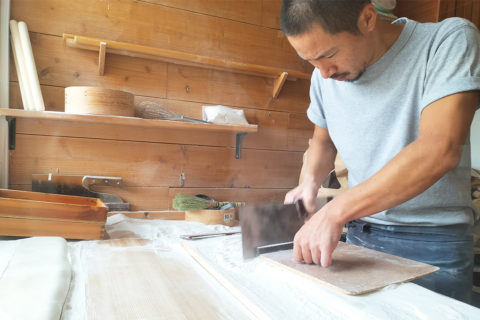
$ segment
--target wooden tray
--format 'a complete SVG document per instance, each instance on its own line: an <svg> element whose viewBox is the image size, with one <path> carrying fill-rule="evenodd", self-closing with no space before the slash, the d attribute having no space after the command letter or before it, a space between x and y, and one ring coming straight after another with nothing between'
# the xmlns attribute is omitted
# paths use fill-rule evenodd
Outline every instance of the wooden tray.
<svg viewBox="0 0 480 320"><path fill-rule="evenodd" d="M59 236L71 239L102 239L104 235L104 230L107 214L107 208L100 199L84 197L62 195L4 189L0 189L0 235L7 236Z"/></svg>

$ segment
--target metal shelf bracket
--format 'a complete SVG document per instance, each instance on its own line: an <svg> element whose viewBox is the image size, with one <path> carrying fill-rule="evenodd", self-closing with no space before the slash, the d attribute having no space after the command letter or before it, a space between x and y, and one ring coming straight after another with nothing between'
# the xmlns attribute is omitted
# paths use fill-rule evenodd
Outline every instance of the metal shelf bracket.
<svg viewBox="0 0 480 320"><path fill-rule="evenodd" d="M16 142L16 117L6 116L6 120L8 123L8 142L9 150L15 150Z"/></svg>
<svg viewBox="0 0 480 320"><path fill-rule="evenodd" d="M235 157L236 159L240 159L241 157L241 149L243 138L249 133L244 132L240 132L236 134L236 152Z"/></svg>

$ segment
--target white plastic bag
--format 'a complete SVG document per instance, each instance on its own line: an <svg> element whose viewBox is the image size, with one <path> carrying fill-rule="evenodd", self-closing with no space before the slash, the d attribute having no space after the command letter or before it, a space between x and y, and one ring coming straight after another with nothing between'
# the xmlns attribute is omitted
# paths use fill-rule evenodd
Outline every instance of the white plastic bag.
<svg viewBox="0 0 480 320"><path fill-rule="evenodd" d="M249 125L245 117L243 109L235 109L220 105L216 106L202 106L203 120L207 121L211 123L219 124L234 125Z"/></svg>

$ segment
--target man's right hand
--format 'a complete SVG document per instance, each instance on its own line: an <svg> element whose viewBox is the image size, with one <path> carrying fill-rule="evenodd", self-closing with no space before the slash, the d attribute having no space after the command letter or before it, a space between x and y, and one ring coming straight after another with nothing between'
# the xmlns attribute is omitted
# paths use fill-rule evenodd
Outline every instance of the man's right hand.
<svg viewBox="0 0 480 320"><path fill-rule="evenodd" d="M308 220L314 212L316 208L316 204L315 204L318 191L320 186L315 183L311 181L303 181L300 185L288 192L285 197L284 204L289 204L293 202L298 199L302 199L303 202L308 213Z"/></svg>

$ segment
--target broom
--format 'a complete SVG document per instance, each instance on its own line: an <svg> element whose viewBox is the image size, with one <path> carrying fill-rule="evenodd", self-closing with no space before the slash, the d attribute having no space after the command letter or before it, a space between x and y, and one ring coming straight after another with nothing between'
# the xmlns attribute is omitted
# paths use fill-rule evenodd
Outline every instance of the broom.
<svg viewBox="0 0 480 320"><path fill-rule="evenodd" d="M186 117L182 115L179 115L172 111L164 107L157 103L150 101L144 101L135 106L135 115L142 118L149 119L169 120L174 121L181 121L199 123L209 123L206 121L194 118Z"/></svg>
<svg viewBox="0 0 480 320"><path fill-rule="evenodd" d="M214 209L219 209L225 205L230 204L234 207L240 207L246 204L243 202L222 202L216 201L210 198L203 195L191 195L179 193L174 197L173 202L173 208L177 210L191 210Z"/></svg>

